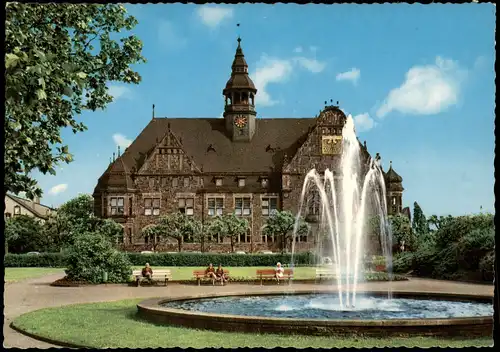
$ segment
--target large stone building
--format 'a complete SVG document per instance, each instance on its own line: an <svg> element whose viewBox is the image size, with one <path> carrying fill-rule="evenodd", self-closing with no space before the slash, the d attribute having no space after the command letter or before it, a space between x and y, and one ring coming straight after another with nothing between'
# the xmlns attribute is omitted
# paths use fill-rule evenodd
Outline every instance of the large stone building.
<svg viewBox="0 0 500 352"><path fill-rule="evenodd" d="M98 181L94 194L96 215L114 219L124 226L124 245L129 250L151 250L151 240L142 234L142 229L157 220L160 216L179 211L205 221L218 214L233 212L248 219L252 231L238 239L237 251L277 250L280 244L261 233L266 220L275 209L298 211L300 194L305 175L312 167L321 172L328 168L335 170L339 166L342 129L347 117L337 106L326 106L319 116L312 118L258 118L255 106L258 92L248 74L248 68L239 40L230 77L222 92L225 101L223 118L153 118L130 146L112 162ZM402 211L402 178L390 167L386 175L389 214ZM319 210L318 197L312 193L307 206L308 219L313 223ZM298 250L307 250L316 244L313 234L299 238ZM230 245L215 238L204 248L213 251L227 251ZM199 250L200 246L186 239L184 250ZM365 144L360 147L365 161L370 157ZM173 243L162 250L174 250L177 246Z"/></svg>

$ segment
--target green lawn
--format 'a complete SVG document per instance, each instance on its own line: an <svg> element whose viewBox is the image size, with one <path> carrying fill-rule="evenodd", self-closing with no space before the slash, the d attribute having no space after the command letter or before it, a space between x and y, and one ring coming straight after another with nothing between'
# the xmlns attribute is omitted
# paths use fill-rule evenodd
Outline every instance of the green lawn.
<svg viewBox="0 0 500 352"><path fill-rule="evenodd" d="M444 347L491 346L493 342L492 338L468 339L441 339L429 337L399 338L384 339L351 337L353 338L322 337L297 335L289 336L265 334L255 334L220 332L157 325L136 319L137 310L136 305L140 299L92 304L84 304L53 308L49 308L24 314L14 320L15 326L28 332L41 336L65 342L69 342L95 348L136 348L177 347L186 348L221 347L226 348L249 347L260 347L271 348L275 347L316 348L347 347L396 347L400 346L417 347L428 347L437 346Z"/></svg>
<svg viewBox="0 0 500 352"><path fill-rule="evenodd" d="M193 276L193 271L195 270L206 269L203 267L198 267L152 267L153 271L161 269L167 269L171 270L172 276L172 280L190 280ZM272 269L272 267L225 267L223 268L229 270L230 276L235 277L256 277L256 270L261 269ZM294 279L314 279L316 274L315 273L315 267L296 267L294 270ZM143 268L142 266L133 266L133 270L139 270Z"/></svg>
<svg viewBox="0 0 500 352"><path fill-rule="evenodd" d="M57 273L61 273L64 274L64 268L45 268L31 267L29 268L5 268L5 282L15 282L30 278L35 278Z"/></svg>

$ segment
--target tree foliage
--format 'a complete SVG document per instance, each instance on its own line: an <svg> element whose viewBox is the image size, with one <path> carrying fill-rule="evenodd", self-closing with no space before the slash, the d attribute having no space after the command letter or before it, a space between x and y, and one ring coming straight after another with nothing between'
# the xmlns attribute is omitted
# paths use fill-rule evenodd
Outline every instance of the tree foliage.
<svg viewBox="0 0 500 352"><path fill-rule="evenodd" d="M417 202L414 202L414 206L413 217L412 227L414 232L417 236L422 235L423 235L429 232L429 226L426 218L421 208Z"/></svg>
<svg viewBox="0 0 500 352"><path fill-rule="evenodd" d="M169 237L177 240L178 246L178 251L181 252L183 242L192 242L201 230L201 224L198 220L183 213L177 212L161 217L157 225L161 238L165 239L165 238Z"/></svg>
<svg viewBox="0 0 500 352"><path fill-rule="evenodd" d="M14 253L24 253L32 251L45 251L50 244L49 240L44 236L41 223L33 217L26 215L19 215L9 219L5 223L5 227L4 232L9 252Z"/></svg>
<svg viewBox="0 0 500 352"><path fill-rule="evenodd" d="M120 283L128 281L132 273L130 261L124 253L120 252L114 248L108 238L97 232L87 232L78 235L75 240L69 251L66 273L69 279L75 281L86 281L92 283L101 283L103 280L103 272L108 273L108 282Z"/></svg>
<svg viewBox="0 0 500 352"><path fill-rule="evenodd" d="M288 211L275 211L268 219L264 228L263 232L268 236L273 236L280 240L282 253L286 249L288 244L291 244L294 239L293 236L293 232L296 220L294 215ZM297 225L297 233L294 235L298 236L307 235L309 231L309 227L307 223L302 220L304 219L299 219L299 223Z"/></svg>
<svg viewBox="0 0 500 352"><path fill-rule="evenodd" d="M248 221L244 218L237 216L234 214L226 214L214 217L210 222L208 226L207 233L213 235L217 235L221 238L229 238L231 246L231 252L234 252L235 243L238 237L246 235L250 229Z"/></svg>
<svg viewBox="0 0 500 352"><path fill-rule="evenodd" d="M481 214L455 217L449 216L431 216L429 220L436 228L424 236L418 236L416 251L412 253L406 253L396 256L394 263L395 272L405 272L411 269L414 274L425 277L431 277L439 279L475 279L492 280L492 268L494 260L495 229L493 215L489 214Z"/></svg>
<svg viewBox="0 0 500 352"><path fill-rule="evenodd" d="M131 65L145 61L141 54L142 42L134 35L113 39L120 32L132 30L137 23L136 19L127 15L124 6L116 4L45 4L7 3L5 25L5 114L4 191L16 194L23 191L29 199L42 193L31 173L37 170L43 173L55 174L55 166L61 162L72 162L72 156L61 138L61 128L69 127L75 133L86 130L85 125L74 118L84 110L102 109L113 100L108 89L108 82L139 83L141 79L138 73L131 69Z"/></svg>
<svg viewBox="0 0 500 352"><path fill-rule="evenodd" d="M389 221L391 225L392 234L393 238L393 245L405 243L405 248L413 249L415 245L415 239L410 222L407 216L400 214L396 214L398 215L393 215L389 216Z"/></svg>

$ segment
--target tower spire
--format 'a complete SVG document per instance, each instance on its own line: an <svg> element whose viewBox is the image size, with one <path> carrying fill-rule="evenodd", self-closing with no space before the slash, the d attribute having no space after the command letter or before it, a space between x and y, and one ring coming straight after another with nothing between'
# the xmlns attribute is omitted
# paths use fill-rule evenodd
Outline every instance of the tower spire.
<svg viewBox="0 0 500 352"><path fill-rule="evenodd" d="M155 104L153 104L152 107L152 117L154 120L155 116Z"/></svg>

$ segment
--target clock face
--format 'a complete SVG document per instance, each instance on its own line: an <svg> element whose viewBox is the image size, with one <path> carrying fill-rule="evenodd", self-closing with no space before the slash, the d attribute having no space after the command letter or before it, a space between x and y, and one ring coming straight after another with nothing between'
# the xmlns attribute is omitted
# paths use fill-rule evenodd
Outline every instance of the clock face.
<svg viewBox="0 0 500 352"><path fill-rule="evenodd" d="M247 117L240 115L238 117L237 115L234 121L235 125L239 128L242 128L246 126L247 124Z"/></svg>

